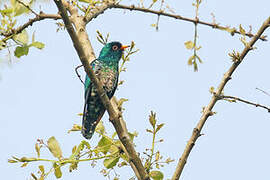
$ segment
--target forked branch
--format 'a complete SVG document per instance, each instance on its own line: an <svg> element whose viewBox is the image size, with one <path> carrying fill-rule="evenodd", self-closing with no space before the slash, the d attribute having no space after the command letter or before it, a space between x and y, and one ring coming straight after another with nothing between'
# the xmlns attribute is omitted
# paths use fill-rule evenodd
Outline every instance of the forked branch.
<svg viewBox="0 0 270 180"><path fill-rule="evenodd" d="M141 161L137 154L131 141L121 122L120 117L120 113L114 108L104 90L101 84L95 75L89 63L93 59L89 59L85 51L83 40L78 37L83 37L77 34L83 33L86 35L85 27L85 23L83 23L83 19L77 17L76 20L73 20L77 31L77 33L75 31L67 14L66 8L63 5L62 0L54 0L55 4L56 4L69 34L73 42L73 44L82 63L84 67L85 71L92 81L97 89L97 91L102 102L108 112L111 121L115 128L119 138L126 150L129 160L132 165L132 167L136 167L135 173L138 177L138 179L143 180L150 180L148 174L147 174ZM68 2L63 1L65 5ZM92 51L92 56L94 56L93 53ZM72 16L74 14L71 14L71 18Z"/></svg>
<svg viewBox="0 0 270 180"><path fill-rule="evenodd" d="M176 169L172 178L172 180L178 180L180 177L188 158L191 151L194 146L196 141L200 135L202 129L205 123L209 116L213 115L212 109L218 100L221 95L224 88L228 81L230 80L233 73L239 65L244 59L248 52L253 49L254 48L252 48L256 41L261 37L263 33L270 25L270 17L268 17L264 22L258 31L251 40L245 47L244 49L239 56L238 60L233 62L233 63L226 73L224 75L216 91L213 95L207 107L205 108L203 113L197 125L194 129L190 138L188 141L183 153L182 154L178 162Z"/></svg>

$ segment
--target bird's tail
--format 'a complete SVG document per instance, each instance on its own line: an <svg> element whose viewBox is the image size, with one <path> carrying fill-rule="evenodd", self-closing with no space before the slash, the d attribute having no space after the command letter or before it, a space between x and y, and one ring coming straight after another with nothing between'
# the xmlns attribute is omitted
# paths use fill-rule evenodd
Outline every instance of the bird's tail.
<svg viewBox="0 0 270 180"><path fill-rule="evenodd" d="M93 107L91 109L91 105L85 105L83 117L82 124L82 131L81 131L83 136L87 139L91 139L95 131L95 129L97 125L102 117L105 111L104 107L103 106Z"/></svg>

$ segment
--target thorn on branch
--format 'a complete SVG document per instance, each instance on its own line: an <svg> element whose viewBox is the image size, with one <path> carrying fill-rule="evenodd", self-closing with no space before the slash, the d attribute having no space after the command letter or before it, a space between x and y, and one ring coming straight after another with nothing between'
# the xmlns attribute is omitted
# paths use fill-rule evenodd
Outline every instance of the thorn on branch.
<svg viewBox="0 0 270 180"><path fill-rule="evenodd" d="M232 79L231 75L230 77L229 75L226 79L226 81L228 81Z"/></svg>
<svg viewBox="0 0 270 180"><path fill-rule="evenodd" d="M201 133L201 135L200 133L198 137L205 135L206 134Z"/></svg>

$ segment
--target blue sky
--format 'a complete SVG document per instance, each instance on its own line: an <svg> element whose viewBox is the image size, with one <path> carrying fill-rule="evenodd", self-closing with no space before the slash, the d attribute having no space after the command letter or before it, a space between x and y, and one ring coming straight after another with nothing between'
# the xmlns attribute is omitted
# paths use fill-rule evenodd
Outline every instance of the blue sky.
<svg viewBox="0 0 270 180"><path fill-rule="evenodd" d="M162 169L166 178L170 178L189 138L193 129L200 118L202 107L208 105L211 95L208 90L212 86L217 87L223 75L232 63L228 53L233 50L241 51L243 46L239 39L239 35L232 36L227 32L213 29L202 25L198 25L198 44L202 46L198 53L204 63L199 65L199 71L195 72L187 65L187 61L192 52L184 48L184 42L193 39L194 24L164 17L160 17L159 29L158 33L150 25L156 22L157 16L131 11L113 9L107 11L88 24L87 29L96 56L103 46L96 40L96 29L105 34L110 32L110 40L117 40L125 44L129 43L133 40L140 51L131 57L131 61L127 65L127 72L121 73L120 79L126 81L115 93L117 98L126 98L130 100L125 103L124 118L130 131L137 131L140 135L135 139L136 151L142 152L150 146L151 136L146 133L145 129L150 127L148 121L148 116L151 110L157 113L157 118L160 123L165 123L158 137L165 141L157 146L164 158L170 157L176 161ZM29 29L30 33L35 31L37 40L47 44L43 50L30 49L29 55L16 60L9 66L0 61L1 66L0 97L0 117L1 121L0 134L1 143L0 154L0 162L1 176L5 179L29 179L30 172L37 172L37 163L30 164L23 169L17 164L8 164L6 160L12 156L27 157L35 156L34 144L39 137L45 140L54 135L59 141L65 157L70 155L72 147L80 142L83 138L80 133L67 133L74 123L81 124L81 119L77 114L83 111L83 87L76 75L74 69L80 63L67 32L63 31L56 33L56 26L53 21L47 20L35 24ZM183 173L182 179L188 180L197 179L217 179L221 180L234 179L244 179L248 180L269 178L270 146L268 142L270 119L266 110L239 103L231 103L219 101L213 109L217 114L209 118L202 131L205 135L200 137L191 153ZM270 105L270 97L256 90L256 86L270 92L270 87L268 77L270 64L269 59L269 42L258 41L255 45L257 49L249 53L236 71L224 90L224 94L241 97L265 105ZM269 0L259 0L254 3L248 3L244 0L232 1L204 0L200 8L199 15L200 20L212 22L211 12L215 14L217 23L238 27L240 23L246 30L250 24L255 32L269 15ZM75 179L105 179L99 172L100 166L93 168L87 163L81 163L77 171L69 173L67 168L63 168L63 179L68 180ZM192 1L167 1L177 14L187 17L194 17L194 9L191 5ZM129 167L119 171L121 179L127 179L133 175ZM113 126L109 123L107 114L103 119L107 130L113 133ZM57 12L53 3L43 4L45 10ZM48 151L44 150L40 153L45 157L51 157ZM97 142L97 135L89 142L94 146ZM55 179L52 173L47 179ZM2 61L6 56L1 55ZM269 29L265 34L269 36ZM123 1L123 4L131 3Z"/></svg>

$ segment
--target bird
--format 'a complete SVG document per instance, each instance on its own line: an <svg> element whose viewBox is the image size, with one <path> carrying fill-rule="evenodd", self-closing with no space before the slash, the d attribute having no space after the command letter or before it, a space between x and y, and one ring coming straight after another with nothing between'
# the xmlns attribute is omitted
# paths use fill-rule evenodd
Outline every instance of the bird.
<svg viewBox="0 0 270 180"><path fill-rule="evenodd" d="M100 52L99 57L92 62L91 62L90 66L93 70L95 74L103 86L105 92L110 99L112 98L116 90L118 83L119 71L118 73L119 62L123 54L124 49L130 46L123 46L120 42L115 41L108 43L107 42ZM90 140L95 132L95 129L105 112L105 108L97 92L97 90L94 84L86 74L84 85L85 92L84 97L85 101L82 122L82 128L81 132L84 138Z"/></svg>

